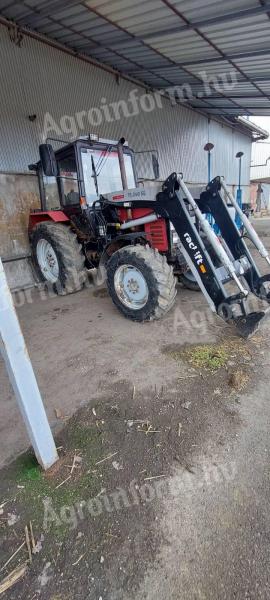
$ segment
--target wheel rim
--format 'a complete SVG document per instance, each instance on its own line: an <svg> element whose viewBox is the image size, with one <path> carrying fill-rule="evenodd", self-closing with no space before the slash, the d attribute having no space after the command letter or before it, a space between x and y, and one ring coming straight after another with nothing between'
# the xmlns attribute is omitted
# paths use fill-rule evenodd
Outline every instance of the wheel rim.
<svg viewBox="0 0 270 600"><path fill-rule="evenodd" d="M190 282L195 283L197 282L195 277L192 271L190 270L188 270L188 271L184 273L185 278L190 281Z"/></svg>
<svg viewBox="0 0 270 600"><path fill-rule="evenodd" d="M119 266L116 271L114 277L114 285L116 293L121 302L127 307L133 310L139 310L145 306L148 300L149 295L149 291L147 283L141 271L135 267L127 264Z"/></svg>
<svg viewBox="0 0 270 600"><path fill-rule="evenodd" d="M40 239L37 244L36 249L37 260L42 273L46 280L54 283L58 280L59 276L59 265L57 257L55 252L52 246L48 241L44 239Z"/></svg>

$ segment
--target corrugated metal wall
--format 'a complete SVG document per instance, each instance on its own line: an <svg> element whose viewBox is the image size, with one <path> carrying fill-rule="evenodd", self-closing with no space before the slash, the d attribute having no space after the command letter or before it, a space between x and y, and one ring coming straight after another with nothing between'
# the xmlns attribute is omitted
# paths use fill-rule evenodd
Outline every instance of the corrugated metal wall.
<svg viewBox="0 0 270 600"><path fill-rule="evenodd" d="M270 156L270 143L265 141L266 142L260 142L253 144L252 155L252 159L251 174L250 176L252 180L258 180L266 178L270 178L270 160L266 161ZM254 166L259 165L261 166Z"/></svg>
<svg viewBox="0 0 270 600"><path fill-rule="evenodd" d="M24 38L21 48L17 47L10 41L7 29L0 26L1 72L0 101L1 105L0 124L1 151L0 158L0 170L25 171L29 162L37 160L37 149L42 137L45 113L49 112L59 126L62 117L101 106L103 97L109 103L127 99L129 92L137 86L121 79L117 84L115 76L27 37ZM251 143L249 138L213 121L209 127L207 118L183 107L172 105L162 97L163 109L157 108L151 112L140 111L138 116L119 119L109 123L104 118L100 126L86 125L84 130L78 129L79 135L92 131L103 137L116 139L123 134L134 149L158 148L160 156L161 168L163 177L173 170L183 171L185 180L196 183L206 182L207 172L207 162L203 147L208 139L215 144L213 159L213 174L224 174L231 185L237 182L237 162L234 154L240 149L246 154L243 163L243 184L249 185L249 168ZM31 123L27 116L37 114L37 120ZM143 95L144 91L138 87L138 93Z"/></svg>

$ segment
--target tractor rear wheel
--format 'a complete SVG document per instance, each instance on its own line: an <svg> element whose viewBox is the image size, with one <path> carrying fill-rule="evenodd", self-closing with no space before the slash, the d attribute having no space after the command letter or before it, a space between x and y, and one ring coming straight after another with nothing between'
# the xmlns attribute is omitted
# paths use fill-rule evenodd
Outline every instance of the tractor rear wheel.
<svg viewBox="0 0 270 600"><path fill-rule="evenodd" d="M158 251L146 246L127 246L115 252L107 263L107 283L109 292L114 303L119 310L128 318L137 321L147 321L161 318L164 314L168 312L174 303L176 294L176 280L174 276L172 267L168 265L166 257L161 255Z"/></svg>
<svg viewBox="0 0 270 600"><path fill-rule="evenodd" d="M194 275L190 269L183 274L179 275L179 279L184 286L184 287L193 291L201 291L200 287L197 281L196 280Z"/></svg>
<svg viewBox="0 0 270 600"><path fill-rule="evenodd" d="M87 273L84 266L84 258L81 247L75 234L70 230L68 226L51 222L43 222L35 226L31 233L31 242L34 261L39 277L44 281L48 282L59 295L66 295L78 291L82 288L87 277Z"/></svg>

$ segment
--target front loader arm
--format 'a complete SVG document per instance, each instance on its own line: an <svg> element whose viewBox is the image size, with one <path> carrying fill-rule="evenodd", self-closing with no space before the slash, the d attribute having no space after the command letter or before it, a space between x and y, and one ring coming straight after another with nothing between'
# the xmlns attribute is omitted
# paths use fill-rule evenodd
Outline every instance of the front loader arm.
<svg viewBox="0 0 270 600"><path fill-rule="evenodd" d="M172 223L179 238L181 246L181 250L190 269L193 273L212 310L217 313L219 308L227 299L227 295L225 290L216 277L215 268L209 255L206 250L202 239L193 223L185 203L181 198L177 189L169 191L166 189L157 195L156 211L161 217L165 217Z"/></svg>
<svg viewBox="0 0 270 600"><path fill-rule="evenodd" d="M248 267L245 273L245 278L248 283L250 288L255 295L268 299L267 294L263 292L263 284L269 280L269 276L262 276L246 244L228 210L227 205L220 194L222 186L229 196L230 203L233 203L241 219L244 219L251 240L263 258L265 258L269 265L269 255L250 222L241 210L232 196L229 192L226 185L220 177L216 177L208 185L205 191L201 195L198 205L203 213L210 213L218 226L222 237L227 245L234 260L247 260Z"/></svg>
<svg viewBox="0 0 270 600"><path fill-rule="evenodd" d="M248 284L253 278L258 286L260 274L245 244L239 245L241 238L221 197L217 196L209 190L207 196L201 195L201 199L198 203L194 200L182 179L177 177L177 173L172 173L164 183L161 192L157 194L156 213L162 217L169 219L172 223L179 237L181 250L202 291L212 310L224 319L237 325L239 333L246 337L256 330L259 323L266 313L261 311L248 313L246 301L248 293L238 276L244 276ZM227 245L228 251L224 247L204 216L203 211L213 215L218 225L222 227L222 234ZM192 219L186 203L191 206L205 236L212 247L213 260L209 255L202 238ZM229 281L235 283L238 289L237 293L230 295L223 285ZM180 187L184 194L186 201L180 196ZM216 262L221 266L215 267L213 257L217 258ZM229 242L232 237L234 242ZM237 244L235 237L237 233Z"/></svg>

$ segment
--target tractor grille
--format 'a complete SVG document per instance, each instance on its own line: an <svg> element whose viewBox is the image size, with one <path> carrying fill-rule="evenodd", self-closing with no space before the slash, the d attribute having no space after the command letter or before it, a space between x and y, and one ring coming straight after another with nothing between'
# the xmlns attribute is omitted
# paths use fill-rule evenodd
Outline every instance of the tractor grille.
<svg viewBox="0 0 270 600"><path fill-rule="evenodd" d="M166 223L164 219L160 219L152 223L145 224L145 232L150 243L151 243L152 247L156 248L160 251L164 252L168 251L168 245L167 232Z"/></svg>

